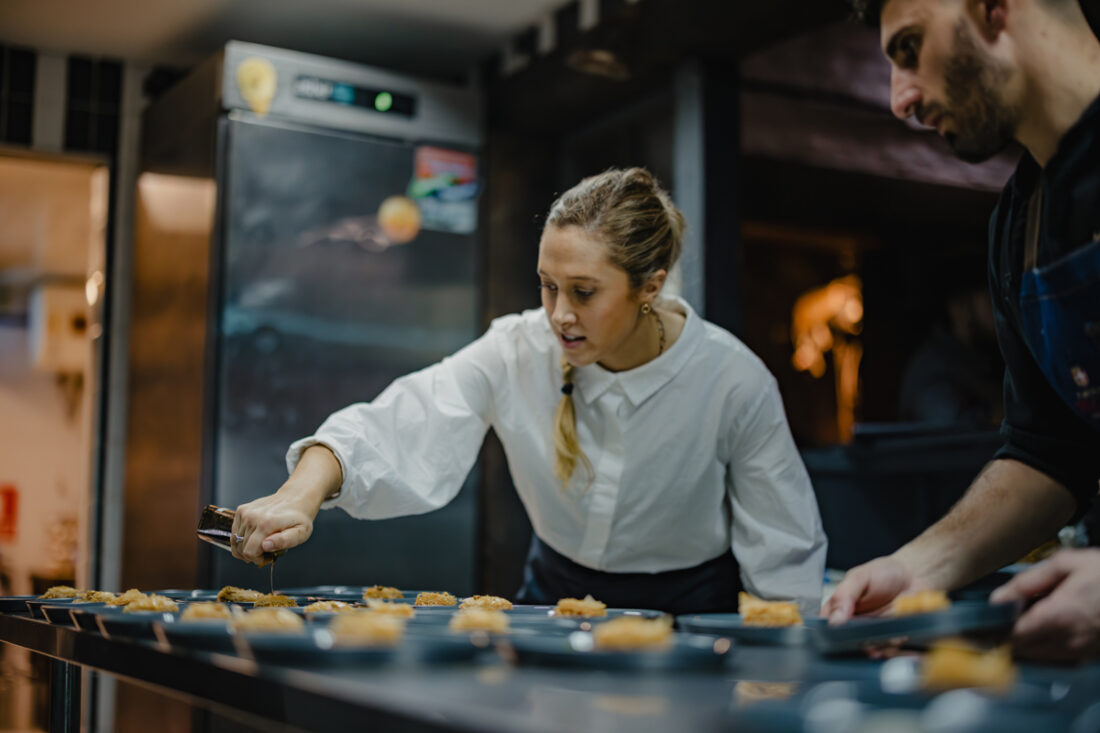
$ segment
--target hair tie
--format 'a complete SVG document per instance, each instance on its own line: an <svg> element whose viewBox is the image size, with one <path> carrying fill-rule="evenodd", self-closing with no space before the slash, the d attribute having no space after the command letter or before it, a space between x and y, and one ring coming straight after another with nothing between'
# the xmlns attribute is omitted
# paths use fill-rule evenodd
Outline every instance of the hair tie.
<svg viewBox="0 0 1100 733"><path fill-rule="evenodd" d="M569 396L571 396L573 392L574 384L572 383L566 383L562 385L561 390L562 394Z"/></svg>

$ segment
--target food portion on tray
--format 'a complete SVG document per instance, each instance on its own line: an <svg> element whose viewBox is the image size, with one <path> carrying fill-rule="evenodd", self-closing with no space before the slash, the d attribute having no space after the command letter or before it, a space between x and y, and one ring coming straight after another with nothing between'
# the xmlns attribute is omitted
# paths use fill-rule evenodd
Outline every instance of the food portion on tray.
<svg viewBox="0 0 1100 733"><path fill-rule="evenodd" d="M739 642L751 645L780 646L809 646L815 644L817 631L824 626L824 620L816 618L803 619L794 601L767 601L742 591L739 595L738 613L710 613L681 615L676 620L681 629L692 632L725 635Z"/></svg>

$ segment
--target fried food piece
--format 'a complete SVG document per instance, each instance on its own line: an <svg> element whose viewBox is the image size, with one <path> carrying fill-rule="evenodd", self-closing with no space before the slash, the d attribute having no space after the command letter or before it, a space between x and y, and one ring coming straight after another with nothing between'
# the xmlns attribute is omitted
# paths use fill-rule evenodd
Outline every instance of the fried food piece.
<svg viewBox="0 0 1100 733"><path fill-rule="evenodd" d="M560 599L554 609L553 614L558 616L579 617L606 617L606 604L596 600L590 595L586 595L584 599L570 598Z"/></svg>
<svg viewBox="0 0 1100 733"><path fill-rule="evenodd" d="M188 605L183 611L179 618L180 621L232 620L232 614L228 605L223 603L207 602L196 602Z"/></svg>
<svg viewBox="0 0 1100 733"><path fill-rule="evenodd" d="M87 590L76 599L73 603L107 603L116 597L116 594L112 592L92 590Z"/></svg>
<svg viewBox="0 0 1100 733"><path fill-rule="evenodd" d="M219 592L216 599L221 602L254 602L265 594L259 591L231 586L224 586Z"/></svg>
<svg viewBox="0 0 1100 733"><path fill-rule="evenodd" d="M470 608L458 611L450 620L449 627L451 631L485 631L497 633L506 633L509 628L509 620L506 614L502 611L485 608Z"/></svg>
<svg viewBox="0 0 1100 733"><path fill-rule="evenodd" d="M261 594L254 602L255 608L266 607L297 607L298 605L296 600L288 596L276 592L271 594Z"/></svg>
<svg viewBox="0 0 1100 733"><path fill-rule="evenodd" d="M799 625L803 623L797 603L788 601L765 601L746 592L741 591L738 598L738 609L744 626L775 627L781 627Z"/></svg>
<svg viewBox="0 0 1100 733"><path fill-rule="evenodd" d="M367 599L367 605L369 611L376 613L404 618L411 618L415 616L415 610L412 605L405 603L397 603L375 599Z"/></svg>
<svg viewBox="0 0 1100 733"><path fill-rule="evenodd" d="M1017 677L1017 671L1012 662L1010 647L1006 645L984 651L959 640L947 640L934 644L921 663L921 685L923 690L931 692L968 687L979 687L996 692L1005 693L1012 687Z"/></svg>
<svg viewBox="0 0 1100 733"><path fill-rule="evenodd" d="M512 602L502 597L489 595L474 595L463 600L459 607L463 609L479 608L497 610L511 610L513 606Z"/></svg>
<svg viewBox="0 0 1100 733"><path fill-rule="evenodd" d="M170 598L162 595L153 594L149 595L145 595L130 602L123 609L125 613L149 611L162 612L175 612L179 610L177 603Z"/></svg>
<svg viewBox="0 0 1100 733"><path fill-rule="evenodd" d="M321 613L344 612L355 609L351 604L342 601L322 600L307 605L303 610L307 613Z"/></svg>
<svg viewBox="0 0 1100 733"><path fill-rule="evenodd" d="M457 598L449 592L422 592L417 595L414 606L453 606L458 604Z"/></svg>
<svg viewBox="0 0 1100 733"><path fill-rule="evenodd" d="M76 598L80 596L82 592L70 586L53 586L47 589L43 594L38 597L41 599L57 599Z"/></svg>
<svg viewBox="0 0 1100 733"><path fill-rule="evenodd" d="M606 650L629 651L643 649L657 649L667 647L672 641L671 619L667 617L649 619L633 616L624 616L595 625L592 632L596 649Z"/></svg>
<svg viewBox="0 0 1100 733"><path fill-rule="evenodd" d="M400 641L404 633L405 623L403 619L393 616L367 611L357 610L352 612L339 614L328 627L341 645L394 645Z"/></svg>
<svg viewBox="0 0 1100 733"><path fill-rule="evenodd" d="M304 629L306 623L297 614L284 608L276 607L268 607L237 614L230 623L236 631L281 632L293 633Z"/></svg>
<svg viewBox="0 0 1100 733"><path fill-rule="evenodd" d="M393 587L374 585L364 590L363 599L403 599L403 593L398 589Z"/></svg>
<svg viewBox="0 0 1100 733"><path fill-rule="evenodd" d="M900 596L894 601L893 615L900 616L932 612L947 609L951 604L946 592L942 590L922 590Z"/></svg>
<svg viewBox="0 0 1100 733"><path fill-rule="evenodd" d="M125 606L132 602L141 598L145 597L145 594L136 588L132 588L106 602L110 606Z"/></svg>
<svg viewBox="0 0 1100 733"><path fill-rule="evenodd" d="M735 686L735 697L737 706L744 707L762 700L782 700L790 698L797 692L798 683L784 682L746 681L738 681Z"/></svg>

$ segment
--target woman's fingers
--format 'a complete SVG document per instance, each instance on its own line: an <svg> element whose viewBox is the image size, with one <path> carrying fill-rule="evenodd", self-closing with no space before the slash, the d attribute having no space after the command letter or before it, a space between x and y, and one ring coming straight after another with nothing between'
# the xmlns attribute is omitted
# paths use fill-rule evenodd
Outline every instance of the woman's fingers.
<svg viewBox="0 0 1100 733"><path fill-rule="evenodd" d="M303 525L299 524L274 533L265 538L261 544L261 547L264 552L274 552L291 548L299 545L303 543L307 540L311 533L310 529Z"/></svg>

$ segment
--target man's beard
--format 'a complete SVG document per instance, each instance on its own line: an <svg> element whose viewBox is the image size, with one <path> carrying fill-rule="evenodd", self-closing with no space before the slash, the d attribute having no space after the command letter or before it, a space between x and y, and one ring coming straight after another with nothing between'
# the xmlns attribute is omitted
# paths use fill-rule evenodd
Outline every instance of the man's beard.
<svg viewBox="0 0 1100 733"><path fill-rule="evenodd" d="M948 113L955 123L955 129L943 135L958 157L967 162L978 163L986 160L1002 150L1013 140L1021 115L1020 110L1004 105L998 96L998 90L1009 77L1009 71L991 59L986 60L972 37L964 19L960 19L955 30L954 55L946 62L945 81Z"/></svg>

